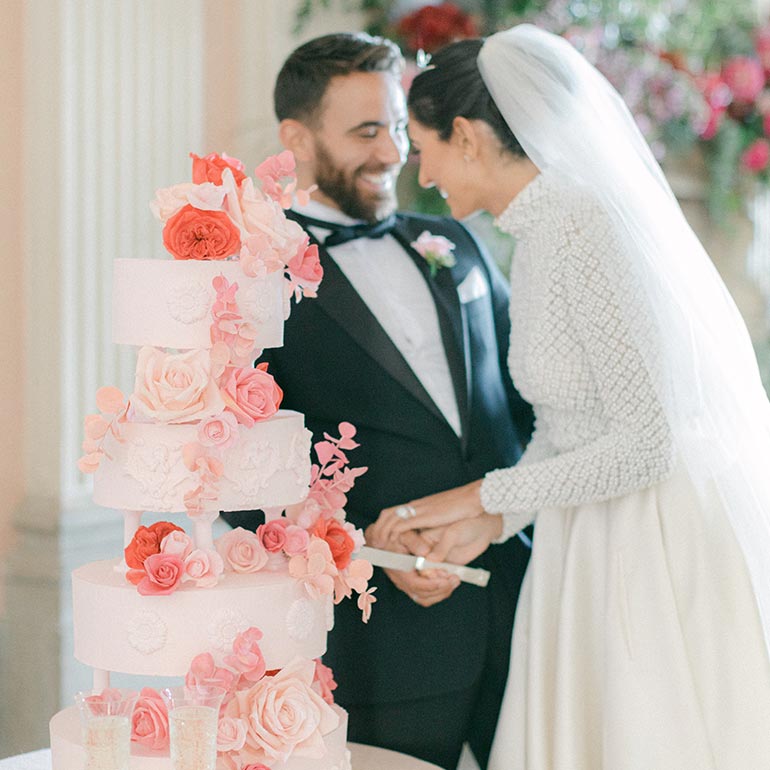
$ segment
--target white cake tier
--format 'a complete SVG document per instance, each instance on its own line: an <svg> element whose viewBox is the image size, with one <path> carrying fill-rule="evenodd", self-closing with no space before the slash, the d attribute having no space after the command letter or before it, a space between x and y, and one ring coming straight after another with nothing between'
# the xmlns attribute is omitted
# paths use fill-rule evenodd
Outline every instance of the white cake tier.
<svg viewBox="0 0 770 770"><path fill-rule="evenodd" d="M123 423L120 441L109 433L103 444L105 454L94 477L94 502L105 507L132 511L185 512L185 494L198 487L197 477L183 463L182 449L186 444L197 441L197 426L193 424L170 425L166 424ZM237 444L222 451L225 472L218 482L218 499L210 504L212 510L246 510L265 507L284 507L304 499L309 488L311 433L304 428L304 415L293 411L279 410L274 416L249 428L241 426Z"/></svg>
<svg viewBox="0 0 770 770"><path fill-rule="evenodd" d="M218 659L230 652L235 635L251 627L257 627L264 635L259 644L268 670L282 668L295 657L314 659L325 653L327 630L333 623L331 598L311 599L303 586L286 572L246 574L227 573L215 587L199 588L187 583L168 596L142 596L116 567L120 560L92 562L77 568L72 575L73 599L74 653L76 659L95 669L150 676L185 676L195 655L209 651Z"/></svg>
<svg viewBox="0 0 770 770"><path fill-rule="evenodd" d="M238 261L219 261L155 259L115 259L114 264L113 289L113 339L114 343L141 346L148 345L181 349L211 348L210 329L212 322L211 308L217 296L211 280L223 274L230 284L238 282L238 289L235 299L243 319L256 327L258 335L254 343L257 348L280 347L283 343L284 305L284 278L280 271L272 273L263 278L246 277Z"/></svg>
<svg viewBox="0 0 770 770"><path fill-rule="evenodd" d="M49 724L51 741L52 763L52 770L75 770L85 767L85 752L81 745L79 716L74 706L54 714ZM270 770L350 770L349 754L346 748L347 726L347 713L342 709L335 706L335 711L340 715L340 725L324 737L327 753L324 758L315 758L292 756L285 762L270 762ZM153 752L139 744L133 743L130 764L130 770L173 770L168 754L163 755Z"/></svg>

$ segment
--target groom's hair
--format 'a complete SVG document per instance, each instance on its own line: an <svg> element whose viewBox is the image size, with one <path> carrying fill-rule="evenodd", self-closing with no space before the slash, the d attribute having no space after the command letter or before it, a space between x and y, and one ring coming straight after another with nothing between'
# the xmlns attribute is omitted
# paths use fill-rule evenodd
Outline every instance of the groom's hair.
<svg viewBox="0 0 770 770"><path fill-rule="evenodd" d="M430 60L430 66L413 80L408 96L409 111L419 123L428 128L436 130L443 141L447 141L452 136L454 119L459 116L472 120L477 119L486 122L492 129L504 150L516 156L525 156L523 149L500 112L483 80L477 63L477 59L484 41L475 37L451 43L438 51Z"/></svg>
<svg viewBox="0 0 770 770"><path fill-rule="evenodd" d="M309 124L316 122L325 93L332 78L359 72L388 72L400 78L404 68L404 58L396 44L385 38L373 37L364 33L335 33L316 38L300 46L287 58L277 77L274 92L274 110L279 121L290 118Z"/></svg>

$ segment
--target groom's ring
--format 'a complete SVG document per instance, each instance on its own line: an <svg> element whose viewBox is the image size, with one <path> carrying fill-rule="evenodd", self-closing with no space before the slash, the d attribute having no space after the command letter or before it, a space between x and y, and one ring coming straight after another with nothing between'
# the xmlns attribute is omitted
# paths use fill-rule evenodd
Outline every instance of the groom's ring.
<svg viewBox="0 0 770 770"><path fill-rule="evenodd" d="M413 506L409 505L401 505L396 508L394 512L397 517L405 520L417 516L416 511Z"/></svg>

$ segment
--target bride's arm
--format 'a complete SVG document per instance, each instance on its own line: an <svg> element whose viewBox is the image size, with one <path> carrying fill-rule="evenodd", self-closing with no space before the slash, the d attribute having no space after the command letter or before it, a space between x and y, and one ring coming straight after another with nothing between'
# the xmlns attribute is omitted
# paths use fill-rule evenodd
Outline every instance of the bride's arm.
<svg viewBox="0 0 770 770"><path fill-rule="evenodd" d="M671 436L650 370L656 340L645 321L648 311L645 292L629 278L633 271L623 248L598 212L567 228L558 260L568 317L564 319L573 343L581 347L589 368L586 373L599 394L606 428L597 438L570 450L545 459L487 473L480 491L482 507L485 511L504 514L504 536L513 534L532 520L531 512L549 506L567 506L612 498L652 484L668 475L673 461Z"/></svg>

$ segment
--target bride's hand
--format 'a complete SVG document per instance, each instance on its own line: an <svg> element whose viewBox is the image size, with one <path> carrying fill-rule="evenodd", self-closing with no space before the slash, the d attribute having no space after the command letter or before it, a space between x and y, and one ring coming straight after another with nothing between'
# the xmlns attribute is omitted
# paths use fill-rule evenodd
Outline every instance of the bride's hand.
<svg viewBox="0 0 770 770"><path fill-rule="evenodd" d="M435 543L431 551L426 555L426 560L434 562L448 562L454 564L466 564L484 552L495 539L499 537L502 531L502 516L484 513L474 518L463 519L443 528L422 531L422 535L424 539Z"/></svg>
<svg viewBox="0 0 770 770"><path fill-rule="evenodd" d="M478 517L483 513L480 498L481 480L466 485L412 501L407 504L384 509L375 523L367 531L372 545L379 547L398 538L408 531L447 526L463 519Z"/></svg>

